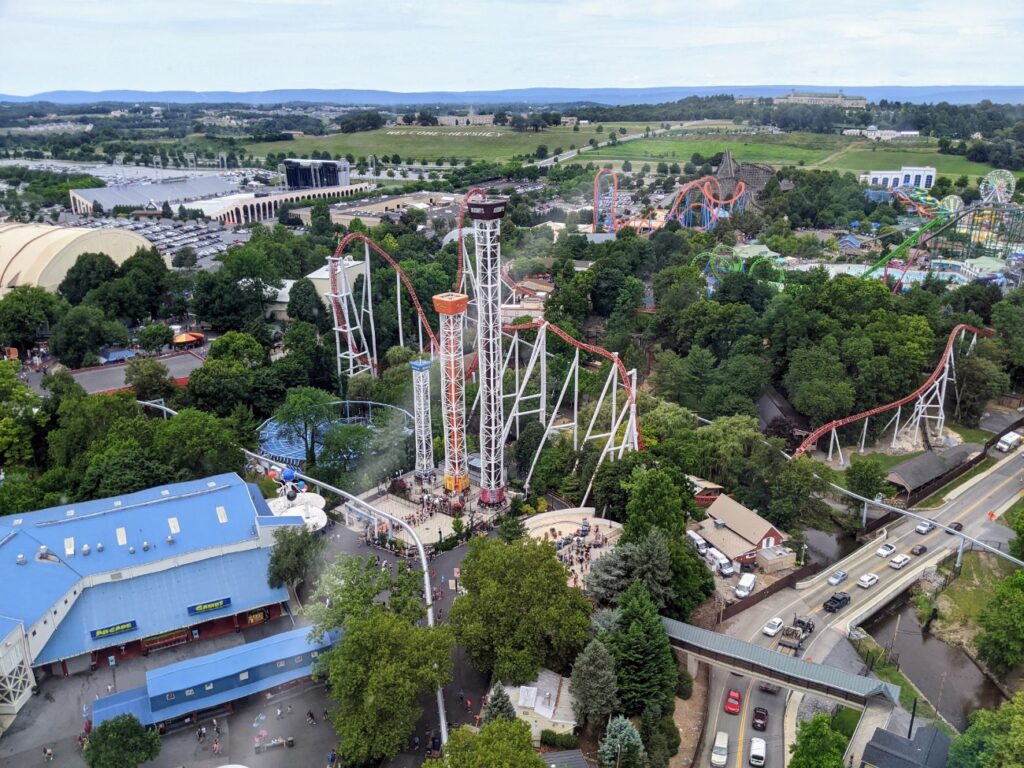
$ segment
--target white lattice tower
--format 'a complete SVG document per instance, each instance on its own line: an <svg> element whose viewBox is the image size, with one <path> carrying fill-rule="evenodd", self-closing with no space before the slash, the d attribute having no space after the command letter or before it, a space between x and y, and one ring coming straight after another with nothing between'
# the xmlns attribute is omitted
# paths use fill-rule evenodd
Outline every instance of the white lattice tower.
<svg viewBox="0 0 1024 768"><path fill-rule="evenodd" d="M468 298L465 294L445 293L433 296L434 306L439 315L440 335L439 339L440 353L442 397L442 415L444 423L444 442L445 448L444 481L445 489L461 493L469 488L468 462L466 452L466 430L465 423L463 327Z"/></svg>
<svg viewBox="0 0 1024 768"><path fill-rule="evenodd" d="M340 380L343 375L354 376L367 371L373 376L375 372L373 355L362 328L363 311L357 306L352 289L350 270L354 273L358 269L363 269L364 273L368 273L368 259L364 262L355 262L351 257L336 255L329 258L330 290L328 297L331 306L336 340L337 360L337 372ZM364 279L364 294L369 284Z"/></svg>
<svg viewBox="0 0 1024 768"><path fill-rule="evenodd" d="M502 199L471 200L468 207L470 217L473 221L476 261L479 372L480 376L480 458L481 462L480 503L486 505L501 505L504 501L504 488L505 484L503 438L504 427L502 381L501 286L500 240L501 222L508 201Z"/></svg>
<svg viewBox="0 0 1024 768"><path fill-rule="evenodd" d="M430 373L431 365L429 361L418 360L409 363L412 370L415 436L415 474L418 478L425 479L431 478L434 473L434 465L430 402Z"/></svg>

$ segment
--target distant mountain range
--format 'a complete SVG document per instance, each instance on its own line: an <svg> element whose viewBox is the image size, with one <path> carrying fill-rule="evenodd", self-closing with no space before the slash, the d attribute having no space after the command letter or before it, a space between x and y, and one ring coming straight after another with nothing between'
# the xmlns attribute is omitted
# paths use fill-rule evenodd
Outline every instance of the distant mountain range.
<svg viewBox="0 0 1024 768"><path fill-rule="evenodd" d="M81 91L52 91L26 96L0 95L0 102L50 102L60 104L85 104L101 102L137 103L228 103L258 105L296 102L375 106L420 105L440 104L453 105L520 104L544 105L585 103L611 105L670 102L690 96L728 95L765 97L780 96L791 91L835 92L839 87L791 85L634 88L530 88L488 91L441 91L414 93L349 89L291 89L241 92L231 91L137 91L133 90ZM973 104L986 99L999 103L1024 103L1024 86L938 86L843 86L842 90L849 95L865 96L870 102L885 100L918 103L934 103Z"/></svg>

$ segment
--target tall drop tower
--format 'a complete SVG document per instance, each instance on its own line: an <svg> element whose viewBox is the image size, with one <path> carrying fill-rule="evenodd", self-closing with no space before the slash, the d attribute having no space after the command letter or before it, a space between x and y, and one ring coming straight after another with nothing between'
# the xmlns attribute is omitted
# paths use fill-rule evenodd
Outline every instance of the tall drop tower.
<svg viewBox="0 0 1024 768"><path fill-rule="evenodd" d="M440 327L441 396L444 430L445 460L444 467L444 486L446 490L461 493L469 488L468 465L466 451L466 425L464 387L463 327L469 298L464 294L448 292L433 296L434 306L439 315Z"/></svg>
<svg viewBox="0 0 1024 768"><path fill-rule="evenodd" d="M504 416L503 412L501 319L500 315L501 293L500 233L507 200L499 198L469 201L469 215L473 222L477 273L478 338L480 383L479 392L481 404L480 423L481 490L480 503L486 505L500 505L505 499L505 483L503 445Z"/></svg>
<svg viewBox="0 0 1024 768"><path fill-rule="evenodd" d="M432 437L430 399L430 376L431 362L423 360L409 362L412 370L414 405L415 455L415 477L425 480L430 479L434 473L433 442Z"/></svg>

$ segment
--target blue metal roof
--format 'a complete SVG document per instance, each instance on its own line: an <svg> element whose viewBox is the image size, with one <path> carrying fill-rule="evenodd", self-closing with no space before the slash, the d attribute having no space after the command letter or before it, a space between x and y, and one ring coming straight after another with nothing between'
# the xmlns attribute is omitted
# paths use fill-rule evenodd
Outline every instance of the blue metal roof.
<svg viewBox="0 0 1024 768"><path fill-rule="evenodd" d="M205 710L267 690L310 675L314 661L313 651L324 651L339 640L340 632L330 632L321 642L309 641L310 627L304 627L207 655L168 665L148 672L146 685L121 692L95 701L93 705L93 725L125 713L134 714L143 724L150 725L160 721L167 721L198 710ZM202 692L206 683L235 676L244 671L298 656L303 657L303 663L289 666L278 674L253 679L249 684L236 685L193 698L182 698L175 704L153 711L152 702L170 693L189 688Z"/></svg>
<svg viewBox="0 0 1024 768"><path fill-rule="evenodd" d="M0 582L10 586L0 592L0 617L22 622L27 629L44 615L83 578L101 574L114 574L209 549L211 557L219 547L258 540L258 525L273 518L257 487L246 483L237 474L229 473L192 481L161 486L118 497L70 504L19 515L0 517ZM48 554L40 556L44 545ZM20 554L25 563L17 563Z"/></svg>
<svg viewBox="0 0 1024 768"><path fill-rule="evenodd" d="M311 627L304 627L268 637L257 642L233 647L211 654L148 671L146 675L147 687L150 696L156 696L183 688L200 686L208 681L264 664L306 653L331 644L331 640L327 638L322 642L309 642Z"/></svg>
<svg viewBox="0 0 1024 768"><path fill-rule="evenodd" d="M33 663L39 665L74 657L92 651L186 627L196 623L288 600L287 588L269 588L265 576L272 549L259 548L219 556L121 581L110 582L86 588ZM94 640L93 631L135 622L136 628ZM189 607L206 606L225 598L231 599L223 607L190 614Z"/></svg>

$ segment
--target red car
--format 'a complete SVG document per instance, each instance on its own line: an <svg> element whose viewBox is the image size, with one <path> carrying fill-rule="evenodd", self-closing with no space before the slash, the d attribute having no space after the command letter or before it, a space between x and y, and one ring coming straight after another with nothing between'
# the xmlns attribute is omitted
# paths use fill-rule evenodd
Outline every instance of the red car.
<svg viewBox="0 0 1024 768"><path fill-rule="evenodd" d="M752 729L762 731L766 730L768 719L768 711L762 707L756 707L753 711Z"/></svg>
<svg viewBox="0 0 1024 768"><path fill-rule="evenodd" d="M741 708L741 701L742 697L740 692L731 688L727 693L727 696L724 707L724 711L729 714L738 715Z"/></svg>

